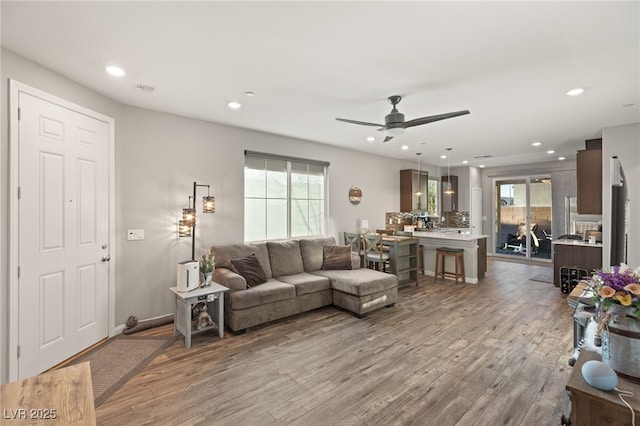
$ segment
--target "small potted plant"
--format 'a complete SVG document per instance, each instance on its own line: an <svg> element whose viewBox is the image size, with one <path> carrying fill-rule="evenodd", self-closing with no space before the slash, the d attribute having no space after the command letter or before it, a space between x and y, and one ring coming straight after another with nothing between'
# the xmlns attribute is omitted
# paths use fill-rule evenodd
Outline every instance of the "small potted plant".
<svg viewBox="0 0 640 426"><path fill-rule="evenodd" d="M210 286L212 278L212 274L215 268L215 256L208 251L201 249L201 255L199 259L199 263L200 271L203 275L204 279L202 286Z"/></svg>

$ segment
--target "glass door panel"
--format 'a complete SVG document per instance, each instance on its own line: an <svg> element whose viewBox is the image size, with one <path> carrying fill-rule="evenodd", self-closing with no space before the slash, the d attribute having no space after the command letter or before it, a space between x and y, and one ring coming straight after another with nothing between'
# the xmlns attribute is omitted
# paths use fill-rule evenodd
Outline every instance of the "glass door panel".
<svg viewBox="0 0 640 426"><path fill-rule="evenodd" d="M549 176L537 176L524 178L496 180L496 221L495 236L496 246L495 253L499 255L516 256L528 259L551 259L551 180Z"/></svg>
<svg viewBox="0 0 640 426"><path fill-rule="evenodd" d="M532 229L534 232L532 238L534 242L531 253L531 258L546 259L551 259L551 247L552 195L551 188L552 186L550 177L546 176L541 176L537 177L531 177L530 182L530 220Z"/></svg>
<svg viewBox="0 0 640 426"><path fill-rule="evenodd" d="M527 198L526 189L526 180L505 180L496 182L496 234L495 238L496 244L496 254L501 254L517 256L521 256L526 253L526 238L524 238L524 234L526 223Z"/></svg>

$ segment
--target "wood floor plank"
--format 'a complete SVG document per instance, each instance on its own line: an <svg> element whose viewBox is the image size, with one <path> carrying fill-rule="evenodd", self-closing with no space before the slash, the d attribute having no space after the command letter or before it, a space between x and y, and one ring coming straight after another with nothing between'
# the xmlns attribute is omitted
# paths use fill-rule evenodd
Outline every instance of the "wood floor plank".
<svg viewBox="0 0 640 426"><path fill-rule="evenodd" d="M221 340L215 332L194 336L191 349L186 350L182 337L95 410L99 424L330 425L437 425L558 424L561 414L568 414L569 400L564 388L570 370L567 361L571 355L572 335L571 311L559 290L550 284L527 280L543 271L547 267L490 260L486 277L477 284L457 284L421 276L419 286L400 289L396 307L380 309L361 319L334 307L326 307L253 328L243 335L228 334ZM140 333L173 334L172 324Z"/></svg>

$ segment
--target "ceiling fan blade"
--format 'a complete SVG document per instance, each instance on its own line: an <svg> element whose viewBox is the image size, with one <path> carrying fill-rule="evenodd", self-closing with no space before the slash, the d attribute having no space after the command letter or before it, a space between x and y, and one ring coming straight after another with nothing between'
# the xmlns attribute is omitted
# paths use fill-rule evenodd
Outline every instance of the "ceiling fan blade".
<svg viewBox="0 0 640 426"><path fill-rule="evenodd" d="M463 115L470 114L469 110L462 110L464 111L459 111L431 116L419 118L407 121L402 125L403 128L407 128L420 125L451 118Z"/></svg>
<svg viewBox="0 0 640 426"><path fill-rule="evenodd" d="M383 142L387 142L393 139L393 136L386 136Z"/></svg>
<svg viewBox="0 0 640 426"><path fill-rule="evenodd" d="M340 121L348 123L362 125L376 127L384 128L384 125L380 124L365 122L352 120L340 118L336 118L337 121Z"/></svg>

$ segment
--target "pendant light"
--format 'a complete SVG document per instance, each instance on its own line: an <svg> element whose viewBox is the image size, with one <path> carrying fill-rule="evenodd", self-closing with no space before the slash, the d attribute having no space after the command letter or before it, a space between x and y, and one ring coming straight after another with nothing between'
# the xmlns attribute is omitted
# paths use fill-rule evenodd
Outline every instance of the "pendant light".
<svg viewBox="0 0 640 426"><path fill-rule="evenodd" d="M451 181L450 168L450 153L453 148L445 148L448 152L447 156L448 170L448 183L447 188L444 192L444 194L446 194L451 195L455 193L452 187Z"/></svg>
<svg viewBox="0 0 640 426"><path fill-rule="evenodd" d="M419 197L423 194L421 190L421 168L420 159L421 153L416 153L416 154L418 157L418 184L417 189L415 193L415 195Z"/></svg>

